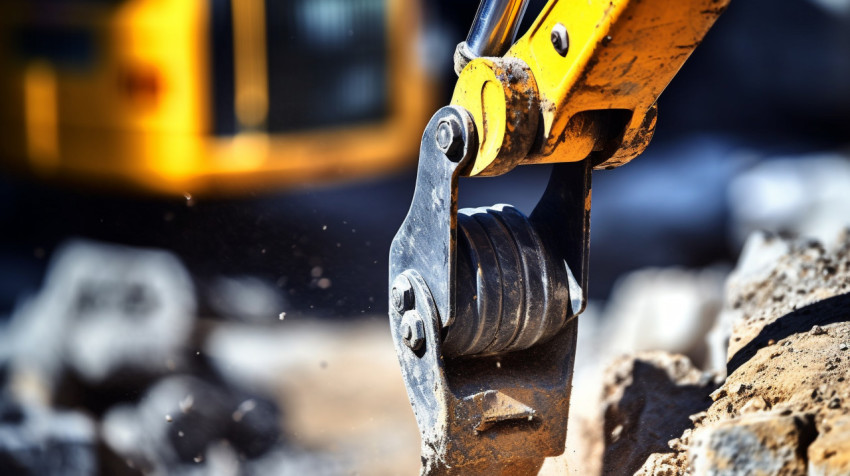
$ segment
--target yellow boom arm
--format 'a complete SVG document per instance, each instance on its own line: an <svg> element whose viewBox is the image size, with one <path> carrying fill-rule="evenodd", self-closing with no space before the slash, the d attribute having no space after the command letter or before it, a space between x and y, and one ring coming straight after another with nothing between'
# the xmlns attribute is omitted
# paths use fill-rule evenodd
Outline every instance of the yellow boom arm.
<svg viewBox="0 0 850 476"><path fill-rule="evenodd" d="M474 59L462 70L451 103L463 107L472 113L478 136L478 152L467 175L500 175L520 164L581 161L593 153L595 168L612 168L630 161L645 149L651 139L656 121L656 100L728 4L728 0L550 0L525 35L516 42L503 57L483 57Z"/></svg>

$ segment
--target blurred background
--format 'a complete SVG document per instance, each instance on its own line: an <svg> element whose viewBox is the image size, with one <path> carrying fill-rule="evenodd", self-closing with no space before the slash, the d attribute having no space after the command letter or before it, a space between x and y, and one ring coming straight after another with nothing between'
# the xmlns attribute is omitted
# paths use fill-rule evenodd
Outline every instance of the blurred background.
<svg viewBox="0 0 850 476"><path fill-rule="evenodd" d="M3 1L0 6L0 384L0 474L410 474L418 471L418 437L386 326L388 248L412 198L419 138L430 115L449 100L455 79L451 62L455 45L464 39L479 2L472 0L71 0ZM765 229L833 242L850 219L850 0L735 0L661 97L657 133L646 153L625 167L594 174L590 284L592 304L581 325L588 340L604 335L601 354L656 347L686 353L705 368L711 365L703 338L720 308L724 280L751 231ZM528 213L542 194L549 168L528 165L499 178L461 180L461 207L511 203ZM524 24L528 25L545 2L532 0ZM638 334L633 323L652 322Z"/></svg>

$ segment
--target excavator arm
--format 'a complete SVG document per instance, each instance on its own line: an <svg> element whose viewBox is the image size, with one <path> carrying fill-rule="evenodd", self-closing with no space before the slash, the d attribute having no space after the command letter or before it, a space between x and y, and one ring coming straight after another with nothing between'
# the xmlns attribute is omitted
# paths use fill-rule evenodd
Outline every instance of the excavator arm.
<svg viewBox="0 0 850 476"><path fill-rule="evenodd" d="M467 40L457 46L454 65L459 77L450 106L439 109L427 125L421 142L417 181L411 208L393 241L390 254L390 320L393 339L422 440L423 474L534 474L546 458L564 452L576 337L576 319L586 305L592 169L619 167L639 155L649 143L656 123L656 100L726 6L729 0L549 0L524 36L513 41L527 0L483 0ZM528 216L508 205L457 210L458 177L503 175L520 164L556 163L541 200Z"/></svg>

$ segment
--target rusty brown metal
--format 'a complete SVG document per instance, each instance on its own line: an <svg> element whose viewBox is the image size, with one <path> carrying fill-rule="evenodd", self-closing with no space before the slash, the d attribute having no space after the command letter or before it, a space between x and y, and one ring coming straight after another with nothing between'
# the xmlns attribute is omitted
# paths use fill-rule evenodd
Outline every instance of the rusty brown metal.
<svg viewBox="0 0 850 476"><path fill-rule="evenodd" d="M404 314L391 312L392 332L403 374L422 438L423 475L481 474L529 474L530 470L539 469L546 457L559 455L564 452L577 322L574 318L550 341L523 351L470 358L445 359L441 352L441 326L434 302L421 275L414 271L406 271L405 275L413 284L416 296L416 313L422 316L425 332L423 347L417 352L405 346L400 324L409 311Z"/></svg>

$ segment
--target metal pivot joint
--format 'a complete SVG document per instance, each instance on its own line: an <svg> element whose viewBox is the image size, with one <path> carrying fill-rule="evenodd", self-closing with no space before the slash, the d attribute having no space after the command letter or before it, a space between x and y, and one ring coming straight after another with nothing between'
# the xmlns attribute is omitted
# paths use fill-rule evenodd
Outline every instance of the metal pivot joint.
<svg viewBox="0 0 850 476"><path fill-rule="evenodd" d="M482 0L480 4L466 40L457 45L455 52L454 61L455 72L459 75L463 68L472 60L479 57L493 57L503 55L514 42L520 24L528 5L528 0Z"/></svg>
<svg viewBox="0 0 850 476"><path fill-rule="evenodd" d="M561 454L565 446L567 414L575 345L576 317L584 308L589 220L590 162L555 165L549 184L539 204L529 216L508 205L457 211L458 182L478 147L473 121L467 110L456 106L442 108L432 117L423 136L416 187L409 212L392 244L390 259L390 320L394 343L422 438L424 474L496 474L507 470L522 474L538 469L545 457Z"/></svg>

